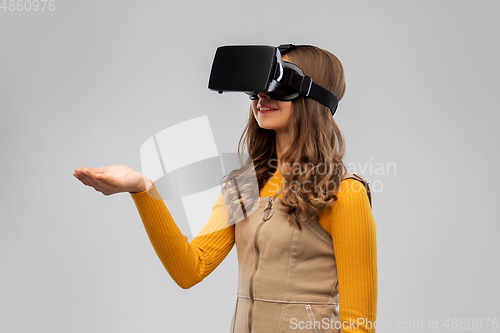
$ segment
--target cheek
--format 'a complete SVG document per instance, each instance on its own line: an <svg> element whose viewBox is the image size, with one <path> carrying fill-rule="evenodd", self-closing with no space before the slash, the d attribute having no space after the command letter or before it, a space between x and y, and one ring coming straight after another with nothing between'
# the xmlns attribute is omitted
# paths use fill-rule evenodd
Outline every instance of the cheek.
<svg viewBox="0 0 500 333"><path fill-rule="evenodd" d="M286 102L285 104L284 102L281 108L284 112L284 115L288 118L290 118L292 113L292 102Z"/></svg>
<svg viewBox="0 0 500 333"><path fill-rule="evenodd" d="M257 100L253 100L255 101L252 101L251 106L252 113L253 113L255 117L257 114L256 109L257 111L257 105L258 101Z"/></svg>

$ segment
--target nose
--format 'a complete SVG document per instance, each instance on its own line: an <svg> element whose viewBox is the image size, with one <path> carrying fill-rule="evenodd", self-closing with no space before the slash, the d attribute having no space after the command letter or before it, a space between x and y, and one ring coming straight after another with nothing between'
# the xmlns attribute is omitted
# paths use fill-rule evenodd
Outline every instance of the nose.
<svg viewBox="0 0 500 333"><path fill-rule="evenodd" d="M270 98L268 92L260 92L258 93L257 94L258 98L261 99L268 99Z"/></svg>

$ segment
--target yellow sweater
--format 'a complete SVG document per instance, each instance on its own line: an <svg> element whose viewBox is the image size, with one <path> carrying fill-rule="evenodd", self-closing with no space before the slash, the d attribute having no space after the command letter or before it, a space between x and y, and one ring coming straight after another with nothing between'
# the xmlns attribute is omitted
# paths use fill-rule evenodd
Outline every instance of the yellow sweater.
<svg viewBox="0 0 500 333"><path fill-rule="evenodd" d="M353 179L347 179L342 182L338 195L338 199L331 209L326 209L320 216L319 223L332 237L338 270L340 320L343 326L342 332L375 332L377 305L377 267L376 228L366 191L362 183ZM202 231L207 228L218 231L210 233L201 232L190 242L180 231L164 203L156 189L152 180L153 185L150 190L131 194L153 247L164 266L175 282L182 288L187 289L200 282L214 270L230 252L235 242L234 225L226 227L227 215L221 214L224 205L222 193L213 207L211 217ZM260 197L275 195L283 181L283 174L278 170L260 191Z"/></svg>

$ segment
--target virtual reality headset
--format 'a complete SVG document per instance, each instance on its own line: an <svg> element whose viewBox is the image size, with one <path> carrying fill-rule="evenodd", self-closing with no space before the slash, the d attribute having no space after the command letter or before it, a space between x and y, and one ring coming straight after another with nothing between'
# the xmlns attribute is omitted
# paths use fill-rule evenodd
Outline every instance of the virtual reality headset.
<svg viewBox="0 0 500 333"><path fill-rule="evenodd" d="M216 51L211 70L208 87L209 89L217 91L221 94L225 91L239 91L247 93L251 100L258 99L258 92L266 92L271 99L286 101L293 100L301 96L305 96L317 101L329 108L333 117L338 105L338 101L335 95L328 90L313 82L311 78L305 75L299 67L282 59L282 55L296 47L291 44L283 44L278 47L257 45L221 46Z"/></svg>

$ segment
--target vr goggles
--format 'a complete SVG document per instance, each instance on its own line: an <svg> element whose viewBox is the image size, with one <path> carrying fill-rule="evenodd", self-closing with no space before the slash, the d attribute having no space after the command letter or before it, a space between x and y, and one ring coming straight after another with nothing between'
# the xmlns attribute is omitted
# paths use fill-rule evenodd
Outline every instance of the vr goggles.
<svg viewBox="0 0 500 333"><path fill-rule="evenodd" d="M299 67L282 59L282 55L296 47L291 44L283 44L278 47L245 45L241 46L220 46L216 51L211 70L208 88L217 91L221 94L225 91L241 91L247 93L251 100L258 99L257 94L261 92L267 92L270 98L277 100L288 101L295 99L302 95L317 101L329 108L333 117L338 105L338 101L335 95L328 90L313 82L311 78L305 75Z"/></svg>

